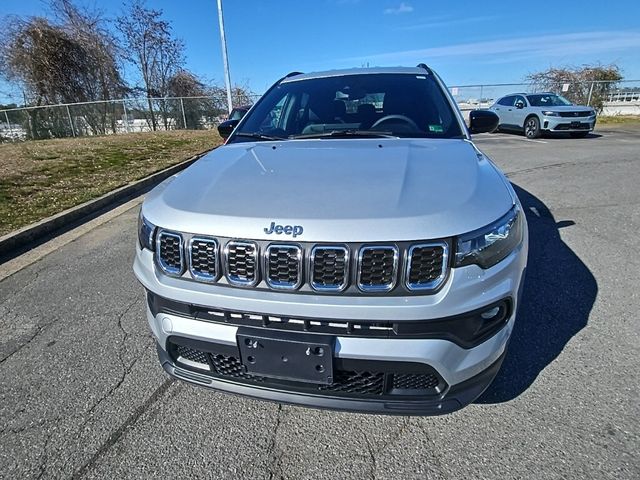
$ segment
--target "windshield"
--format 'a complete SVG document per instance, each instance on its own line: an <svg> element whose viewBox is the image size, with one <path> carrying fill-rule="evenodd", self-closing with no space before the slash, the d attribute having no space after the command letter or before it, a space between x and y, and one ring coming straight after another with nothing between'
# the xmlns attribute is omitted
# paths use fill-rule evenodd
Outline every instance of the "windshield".
<svg viewBox="0 0 640 480"><path fill-rule="evenodd" d="M460 138L462 134L461 128L447 99L431 74L361 74L285 81L269 91L260 101L235 132L231 141L252 141L274 137L289 139L322 137L369 137L384 136L405 137Z"/></svg>
<svg viewBox="0 0 640 480"><path fill-rule="evenodd" d="M527 98L531 106L538 107L542 107L565 106L572 105L572 103L563 97L559 95L551 94L536 94L532 95L528 95Z"/></svg>

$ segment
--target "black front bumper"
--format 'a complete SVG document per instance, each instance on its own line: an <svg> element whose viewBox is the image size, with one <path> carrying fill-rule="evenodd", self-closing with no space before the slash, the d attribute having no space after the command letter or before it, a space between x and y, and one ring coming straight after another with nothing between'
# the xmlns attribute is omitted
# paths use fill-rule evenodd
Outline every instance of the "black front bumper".
<svg viewBox="0 0 640 480"><path fill-rule="evenodd" d="M450 413L460 409L472 402L481 395L497 375L504 358L506 351L489 367L479 374L461 383L448 387L441 395L431 395L420 398L415 396L404 398L398 395L397 399L359 398L341 398L333 395L329 392L325 394L300 392L271 385L249 384L216 377L194 371L177 365L168 353L158 345L157 348L160 361L165 371L173 377L191 383L230 393L282 403L293 404L317 408L392 415L440 415Z"/></svg>

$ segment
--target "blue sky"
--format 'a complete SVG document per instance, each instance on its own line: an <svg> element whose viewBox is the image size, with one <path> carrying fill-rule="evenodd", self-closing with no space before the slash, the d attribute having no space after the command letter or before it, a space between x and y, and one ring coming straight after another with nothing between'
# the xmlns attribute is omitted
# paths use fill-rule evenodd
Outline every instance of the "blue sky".
<svg viewBox="0 0 640 480"><path fill-rule="evenodd" d="M640 79L640 0L604 2L597 0L553 2L539 1L529 6L521 2L500 1L336 0L223 0L232 82L246 84L260 94L276 79L291 71L310 71L344 67L405 65L412 66L422 61L435 68L449 85L521 82L526 74L553 66L578 65L597 62L619 64L626 79ZM223 82L221 54L217 19L216 0L148 0L148 6L164 10L165 18L173 24L175 34L185 40L188 68L208 81ZM40 0L0 0L0 15L49 15L46 3ZM89 5L99 5L108 16L115 16L122 10L122 1L95 1ZM0 85L0 102L8 94L7 89Z"/></svg>

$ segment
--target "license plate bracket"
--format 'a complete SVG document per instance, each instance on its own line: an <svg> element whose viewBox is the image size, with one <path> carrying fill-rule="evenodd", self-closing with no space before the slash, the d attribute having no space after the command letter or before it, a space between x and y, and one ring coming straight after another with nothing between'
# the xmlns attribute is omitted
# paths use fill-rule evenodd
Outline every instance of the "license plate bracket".
<svg viewBox="0 0 640 480"><path fill-rule="evenodd" d="M329 336L291 332L266 332L262 330L240 327L236 335L241 360L248 374L286 380L313 383L327 385L333 383L333 353L334 337Z"/></svg>

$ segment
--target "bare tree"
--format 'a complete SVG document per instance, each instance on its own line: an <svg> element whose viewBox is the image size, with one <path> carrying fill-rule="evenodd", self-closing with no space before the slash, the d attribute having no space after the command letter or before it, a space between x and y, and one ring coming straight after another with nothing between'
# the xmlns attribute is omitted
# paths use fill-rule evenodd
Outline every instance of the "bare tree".
<svg viewBox="0 0 640 480"><path fill-rule="evenodd" d="M169 80L180 68L184 63L184 45L182 41L173 37L170 24L161 18L162 10L147 9L143 0L137 0L122 16L117 19L117 26L123 37L127 59L136 66L140 73L143 84L142 89L148 99L148 105L150 113L150 120L153 130L157 130L157 122L153 109L153 103L150 98L167 96ZM166 102L159 102L166 129L168 127Z"/></svg>
<svg viewBox="0 0 640 480"><path fill-rule="evenodd" d="M118 67L113 37L104 27L100 16L93 17L85 16L66 0L54 0L51 5L59 12L63 12L56 23L40 17L23 18L15 17L5 23L5 40L0 54L3 75L8 81L21 86L27 104L37 105L105 100L122 95L125 88ZM31 137L66 136L72 128L67 115L58 110L30 112L27 129ZM104 133L107 120L106 109L101 115L87 116L87 120L94 133ZM113 127L113 114L110 119Z"/></svg>
<svg viewBox="0 0 640 480"><path fill-rule="evenodd" d="M617 65L586 65L579 67L572 67L550 68L544 71L530 74L525 78L534 89L561 92L563 85L569 84L569 90L563 93L567 98L577 104L589 104L599 111L603 108L604 100L615 84L623 78Z"/></svg>

